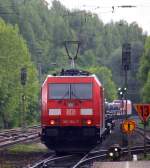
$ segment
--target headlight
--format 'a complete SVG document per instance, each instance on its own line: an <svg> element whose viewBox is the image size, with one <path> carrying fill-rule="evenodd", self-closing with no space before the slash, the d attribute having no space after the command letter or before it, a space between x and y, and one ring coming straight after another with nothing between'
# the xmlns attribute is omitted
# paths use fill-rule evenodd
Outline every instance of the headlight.
<svg viewBox="0 0 150 168"><path fill-rule="evenodd" d="M91 120L87 120L86 123L87 125L91 125L92 123L92 121Z"/></svg>
<svg viewBox="0 0 150 168"><path fill-rule="evenodd" d="M81 109L80 111L80 115L93 115L93 109L87 108L89 109Z"/></svg>
<svg viewBox="0 0 150 168"><path fill-rule="evenodd" d="M50 116L57 115L61 115L61 109L49 109L49 114Z"/></svg>
<svg viewBox="0 0 150 168"><path fill-rule="evenodd" d="M50 125L55 125L55 120L50 120Z"/></svg>

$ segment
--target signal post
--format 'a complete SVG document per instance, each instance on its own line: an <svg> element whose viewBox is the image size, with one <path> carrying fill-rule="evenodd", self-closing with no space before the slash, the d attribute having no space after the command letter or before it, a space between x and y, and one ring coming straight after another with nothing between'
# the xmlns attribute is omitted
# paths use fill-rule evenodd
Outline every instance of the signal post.
<svg viewBox="0 0 150 168"><path fill-rule="evenodd" d="M124 71L124 89L125 87L124 94L126 102L125 106L126 108L125 107L126 115L126 120L127 118L127 92L128 86L127 81L128 77L127 79L127 73L130 69L131 65L131 44L129 43L124 43L122 46L122 67Z"/></svg>
<svg viewBox="0 0 150 168"><path fill-rule="evenodd" d="M21 68L20 74L20 78L21 82L20 80L22 87L23 85L23 92L21 98L22 96L22 106L21 110L22 108L22 112L21 123L22 131L26 131L26 123L25 118L26 120L25 113L25 102L26 98L25 93L25 87L27 79L27 72L26 68Z"/></svg>
<svg viewBox="0 0 150 168"><path fill-rule="evenodd" d="M129 130L130 130L130 123L131 125L130 120L128 120L127 111L127 94L128 86L127 79L128 79L127 77L128 73L126 73L130 70L131 64L131 44L129 43L124 43L122 46L122 68L124 72L124 89L125 87L124 93L125 103L126 101L125 106L125 112L126 120L122 123L124 123L125 122L129 123L127 128L128 128L127 137L128 150L129 158L130 161L131 157L131 153L129 140L129 136L128 132L130 132ZM122 124L122 126L123 128L123 124Z"/></svg>
<svg viewBox="0 0 150 168"><path fill-rule="evenodd" d="M122 132L127 134L128 140L128 149L129 159L131 159L131 155L130 144L129 138L130 134L131 134L135 131L136 125L135 121L131 119L127 119L123 121L122 126Z"/></svg>

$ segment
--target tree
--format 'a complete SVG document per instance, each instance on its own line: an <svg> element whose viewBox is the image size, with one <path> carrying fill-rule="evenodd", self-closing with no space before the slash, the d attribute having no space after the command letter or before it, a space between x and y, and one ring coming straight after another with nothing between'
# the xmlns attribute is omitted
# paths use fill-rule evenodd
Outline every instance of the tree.
<svg viewBox="0 0 150 168"><path fill-rule="evenodd" d="M106 67L91 67L87 69L89 70L88 71L93 73L97 75L104 88L105 94L106 99L109 101L111 101L117 98L117 90L115 84L112 80L112 74L110 70Z"/></svg>
<svg viewBox="0 0 150 168"><path fill-rule="evenodd" d="M147 81L144 85L142 92L143 102L148 103L150 103L150 71L149 71L147 79Z"/></svg>
<svg viewBox="0 0 150 168"><path fill-rule="evenodd" d="M42 65L42 76L45 76L50 70L54 71L54 65L52 68L51 63L54 62L59 62L59 65L63 66L66 61L67 57L62 42L66 40L77 40L81 41L81 44L79 52L79 58L77 61L78 65L83 68L90 65L95 66L106 66L110 68L112 72L114 80L116 84L120 85L122 78L120 74L119 62L121 58L121 48L123 43L127 41L133 44L134 58L138 58L137 60L136 69L140 68L139 67L139 59L141 56L141 52L144 45L145 39L147 35L143 33L143 30L134 22L130 24L123 20L117 22L113 22L105 24L99 18L97 15L90 12L78 10L73 10L71 11L63 6L59 1L54 0L50 9L44 4L42 0L0 0L0 8L1 10L0 15L6 22L14 25L17 24L20 32L26 41L30 52L32 60L36 66ZM135 79L136 75L136 71L135 73L131 70L132 71L129 75L129 79L134 84ZM137 101L137 95L133 95L132 99ZM147 78L144 78L145 82L147 81ZM131 79L131 75L134 76ZM145 69L147 67L144 65Z"/></svg>
<svg viewBox="0 0 150 168"><path fill-rule="evenodd" d="M147 37L144 48L144 52L142 56L140 61L139 74L138 73L139 78L141 81L142 88L141 90L141 94L143 101L143 102L150 103L150 96L149 92L150 80L150 37Z"/></svg>
<svg viewBox="0 0 150 168"><path fill-rule="evenodd" d="M143 85L147 80L148 77L148 73L150 69L150 38L149 36L146 40L144 48L144 52L141 58L140 63L139 73L139 77Z"/></svg>
<svg viewBox="0 0 150 168"><path fill-rule="evenodd" d="M0 115L2 122L0 127L9 128L13 126L18 126L20 121L21 111L20 107L21 105L20 99L23 93L23 91L27 98L26 103L26 117L31 116L32 119L28 121L30 122L34 120L35 120L34 116L38 117L37 112L36 110L36 116L34 110L30 108L31 104L33 106L38 104L38 91L39 87L38 86L37 73L35 68L32 62L31 63L31 59L26 43L21 36L18 31L18 27L16 26L14 27L9 24L6 24L1 18L0 23L0 77ZM20 83L20 70L22 67L26 67L27 69L28 74L27 83L24 89L23 89Z"/></svg>

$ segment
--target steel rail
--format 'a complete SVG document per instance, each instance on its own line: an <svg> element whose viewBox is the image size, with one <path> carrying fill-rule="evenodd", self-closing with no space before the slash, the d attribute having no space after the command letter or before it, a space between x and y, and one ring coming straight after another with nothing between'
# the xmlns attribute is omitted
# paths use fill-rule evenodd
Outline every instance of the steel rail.
<svg viewBox="0 0 150 168"><path fill-rule="evenodd" d="M108 150L106 150L102 149L104 150L91 151L85 155L70 168L79 168L81 166L85 164L90 164L88 163L96 159L107 159L108 154ZM68 158L72 157L76 155L67 155L59 157L55 157L54 155L51 156L43 160L36 163L32 166L30 168L48 167L50 166L50 162L58 160L66 159L70 159ZM144 151L144 146L133 146L135 147L131 147L131 153L134 154L138 154ZM121 156L123 157L124 155L128 153L128 148L121 148L122 154ZM147 145L147 151L150 151L150 145ZM27 167L29 168L29 166Z"/></svg>
<svg viewBox="0 0 150 168"><path fill-rule="evenodd" d="M144 129L139 127L137 127L136 131L143 136L144 136ZM146 135L146 139L148 142L149 144L150 140L150 135ZM146 132L147 133L148 133L147 129Z"/></svg>
<svg viewBox="0 0 150 168"><path fill-rule="evenodd" d="M47 166L49 163L53 161L65 159L71 157L75 155L64 155L66 156L57 157L51 156L43 160L36 163L32 166L31 165L30 168L35 168ZM29 167L25 167L25 168L29 168Z"/></svg>
<svg viewBox="0 0 150 168"><path fill-rule="evenodd" d="M72 168L78 168L78 167L91 161L99 158L100 159L106 159L108 154L108 150L103 150L103 154L98 153L102 151L97 151L95 152L96 156L90 157L87 158L88 155L84 156L80 161L75 164ZM136 147L131 147L131 150L132 154L138 154L144 151L144 146L134 146ZM121 148L122 152L122 156L127 153L128 153L128 148ZM147 151L150 151L150 145L147 146Z"/></svg>
<svg viewBox="0 0 150 168"><path fill-rule="evenodd" d="M39 125L37 126L28 127L29 129L29 130L25 132L21 131L22 130L18 128L16 129L12 129L1 132L0 133L0 148L7 148L18 143L20 143L28 141L35 140L39 139L39 130L37 130L41 127Z"/></svg>
<svg viewBox="0 0 150 168"><path fill-rule="evenodd" d="M18 128L8 129L4 130L6 129L2 130L0 130L0 137L2 135L3 136L5 134L14 133L18 132L22 132L21 128L19 126ZM41 127L40 125L33 125L35 126L30 126L26 128L28 129L37 129Z"/></svg>
<svg viewBox="0 0 150 168"><path fill-rule="evenodd" d="M33 140L35 140L39 138L39 135L38 134L34 134L26 137L20 137L19 139L15 140L9 140L0 144L0 148L2 149L3 148L7 148L13 145L28 141Z"/></svg>
<svg viewBox="0 0 150 168"><path fill-rule="evenodd" d="M78 156L77 154L73 154L71 155L67 155L59 157L54 157L53 159L53 156L51 156L39 162L35 163L36 164L30 167L31 168L36 168L43 167L47 165L47 167L50 163L51 162L57 160L59 160L66 159L66 158ZM74 164L72 165L76 165L78 162L82 162L82 160L84 160L89 154L94 155L96 153L98 153L98 151L92 151L94 149L90 150L93 152L90 153L90 152L85 155L83 156L85 157L83 157L77 160L80 160L78 161ZM103 149L102 152L105 152Z"/></svg>
<svg viewBox="0 0 150 168"><path fill-rule="evenodd" d="M76 168L82 164L83 164L92 160L99 158L103 158L107 156L107 154L103 154L99 155L87 158L82 159L73 166L72 168Z"/></svg>

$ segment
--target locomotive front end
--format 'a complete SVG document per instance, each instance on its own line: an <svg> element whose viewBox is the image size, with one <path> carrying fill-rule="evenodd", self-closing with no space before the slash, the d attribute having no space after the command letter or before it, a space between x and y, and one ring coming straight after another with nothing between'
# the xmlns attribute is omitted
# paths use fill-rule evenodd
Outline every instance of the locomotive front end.
<svg viewBox="0 0 150 168"><path fill-rule="evenodd" d="M100 106L101 102L100 103L100 87L96 86L95 81L93 76L49 76L44 83L42 87L42 134L41 138L47 147L58 152L66 151L65 152L73 151L74 152L87 151L95 145L100 138L101 117L102 110ZM96 92L95 87L99 88Z"/></svg>

